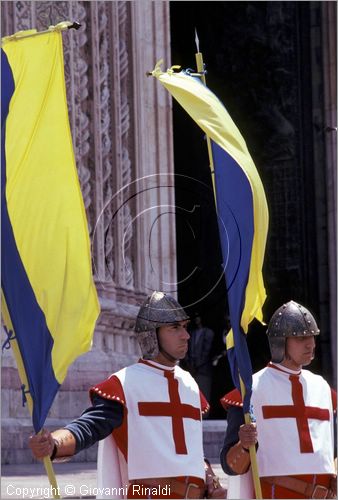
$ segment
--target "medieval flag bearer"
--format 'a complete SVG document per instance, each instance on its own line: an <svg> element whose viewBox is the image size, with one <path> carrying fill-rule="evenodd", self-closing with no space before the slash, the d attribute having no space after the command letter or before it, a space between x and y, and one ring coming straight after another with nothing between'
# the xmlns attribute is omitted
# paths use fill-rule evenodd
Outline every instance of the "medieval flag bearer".
<svg viewBox="0 0 338 500"><path fill-rule="evenodd" d="M251 401L256 423L244 424L240 393L235 390L224 396L221 401L227 412L228 425L224 443L221 453L221 463L225 472L231 476L229 483L228 498L253 498L250 482L250 461L248 447L256 443L257 455L263 498L336 498L336 481L334 433L334 413L336 409L336 394L322 377L304 369L314 358L316 336L320 333L313 315L304 307L293 300L278 309L273 315L269 323L267 332L271 351L271 363L253 376L253 388Z"/></svg>
<svg viewBox="0 0 338 500"><path fill-rule="evenodd" d="M225 491L214 474L209 463L203 458L202 429L202 414L208 410L208 404L191 375L177 365L178 360L183 359L187 351L189 335L187 331L188 317L184 310L174 298L162 292L153 292L141 306L136 320L135 331L143 355L139 362L113 374L106 380L93 386L90 390L92 404L79 418L63 428L51 433L46 431L42 436L37 435L30 438L30 446L35 457L39 459L48 454L54 460L66 459L101 440L98 456L98 485L103 496L114 498L205 498L225 498Z"/></svg>

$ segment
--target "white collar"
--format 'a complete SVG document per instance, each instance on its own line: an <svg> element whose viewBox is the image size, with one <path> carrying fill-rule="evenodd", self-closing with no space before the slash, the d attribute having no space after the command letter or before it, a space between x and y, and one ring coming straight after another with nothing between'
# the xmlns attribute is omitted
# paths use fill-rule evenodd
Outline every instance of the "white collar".
<svg viewBox="0 0 338 500"><path fill-rule="evenodd" d="M176 366L171 367L164 365L163 365L152 360L144 359L143 358L139 360L142 363L147 364L164 371L174 371Z"/></svg>
<svg viewBox="0 0 338 500"><path fill-rule="evenodd" d="M288 374L295 375L299 375L301 374L301 370L293 370L288 368L284 366L279 363L274 363L270 362L268 366L277 368L279 370Z"/></svg>

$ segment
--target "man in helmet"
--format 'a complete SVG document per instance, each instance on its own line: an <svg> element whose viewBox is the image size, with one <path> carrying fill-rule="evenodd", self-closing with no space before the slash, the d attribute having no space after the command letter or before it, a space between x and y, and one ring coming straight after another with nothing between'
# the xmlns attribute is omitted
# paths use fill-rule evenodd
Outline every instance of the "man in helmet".
<svg viewBox="0 0 338 500"><path fill-rule="evenodd" d="M232 477L229 481L228 498L254 498L251 479L249 447L256 444L258 468L261 482L263 498L336 498L336 471L334 461L334 414L336 407L336 394L322 377L304 369L314 359L315 339L319 332L315 319L307 309L294 301L290 301L278 309L273 315L269 323L267 332L271 353L271 361L268 366L253 375L253 386L251 402L256 423L244 424L244 420L240 394L235 390L224 396L221 402L227 413L228 425L224 443L221 453L221 463L224 471Z"/></svg>
<svg viewBox="0 0 338 500"><path fill-rule="evenodd" d="M188 315L173 297L162 292L153 292L141 306L136 320L135 331L142 353L142 359L137 363L121 370L90 389L92 404L80 417L64 428L50 433L30 437L30 446L35 457L40 459L47 455L53 459L64 460L99 441L98 464L98 484L100 495L115 498L200 498L225 498L225 492L214 475L209 464L204 461L202 439L202 413L208 411L208 404L190 374L177 365L178 360L183 359L187 351L189 335L187 331Z"/></svg>

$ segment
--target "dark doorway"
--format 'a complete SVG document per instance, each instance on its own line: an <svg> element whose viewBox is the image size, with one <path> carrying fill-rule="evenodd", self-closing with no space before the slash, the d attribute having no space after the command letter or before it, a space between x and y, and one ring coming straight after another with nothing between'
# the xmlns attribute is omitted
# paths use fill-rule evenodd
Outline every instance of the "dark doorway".
<svg viewBox="0 0 338 500"><path fill-rule="evenodd" d="M322 333L318 347L317 360L311 368L330 379L330 358L326 349L329 340L328 323L328 297L322 296L319 309L318 279L325 288L329 276L322 272L326 246L321 243L322 253L318 254L319 228L325 221L318 218L317 204L324 201L318 197L322 187L314 182L314 140L318 151L323 141L323 135L317 133L313 119L315 101L312 92L312 80L323 76L315 73L310 63L313 46L311 38L311 21L319 10L319 2L170 2L171 26L172 64L178 64L185 68L195 68L195 32L196 28L207 71L207 85L223 102L244 137L264 184L269 206L270 222L264 269L264 276L268 297L264 309L266 321L282 303L292 299L302 303L314 313L320 324ZM176 182L176 203L180 208L177 218L177 241L179 298L191 314L197 310L203 315L204 323L215 331L214 355L221 354L223 347L222 335L226 326L226 289L222 273L222 263L206 143L201 131L178 105L174 102L174 143ZM270 357L264 326L254 322L249 329L248 340L254 370L261 369ZM219 418L222 414L217 404L219 396L225 393L232 385L225 359L221 358L214 371L212 404L216 408L212 416Z"/></svg>

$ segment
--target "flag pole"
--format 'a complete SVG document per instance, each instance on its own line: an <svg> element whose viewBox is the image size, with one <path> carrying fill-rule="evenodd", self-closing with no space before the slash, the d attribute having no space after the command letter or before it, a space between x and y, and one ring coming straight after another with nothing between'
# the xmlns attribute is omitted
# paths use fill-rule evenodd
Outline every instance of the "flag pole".
<svg viewBox="0 0 338 500"><path fill-rule="evenodd" d="M255 494L256 499L263 499L262 494L257 461L256 448L253 444L249 449L251 464L252 475L254 484ZM197 70L200 75L202 82L206 86L205 70L204 66L203 57L202 53L199 50L199 42L196 29L195 31L195 40L197 49L197 53L195 55ZM211 170L213 187L215 202L216 210L217 208L217 201L215 185L215 178L214 165L211 144L210 138L207 135L207 144L209 160L209 165ZM241 394L243 402L246 393L245 386L242 379L240 373L239 375ZM249 413L245 413L244 416L245 423L247 424L251 423L251 418Z"/></svg>
<svg viewBox="0 0 338 500"><path fill-rule="evenodd" d="M29 389L29 385L25 369L20 350L17 340L14 338L9 338L11 347L12 347L18 370L19 376L26 398L29 411L32 417L33 411L33 400ZM60 490L57 482L52 463L49 456L43 458L44 466L50 483L53 496L56 500L61 498L60 494ZM2 313L4 320L4 322L8 329L14 331L7 305L2 291ZM41 433L42 431L38 432Z"/></svg>
<svg viewBox="0 0 338 500"><path fill-rule="evenodd" d="M19 31L11 35L2 38L2 43L6 43L10 41L17 41L23 39L42 35L47 34L53 32L57 32L64 31L70 29L74 29L78 30L81 26L78 22L62 21L56 25L52 25L48 27L48 29L38 32L36 29Z"/></svg>
<svg viewBox="0 0 338 500"><path fill-rule="evenodd" d="M256 449L255 445L249 446L249 451L251 463L252 476L254 485L256 499L261 499L263 498L262 494L257 460ZM244 401L244 399L246 392L245 385L239 373L240 384L242 400ZM248 424L252 423L251 418L249 413L244 413L245 424Z"/></svg>
<svg viewBox="0 0 338 500"><path fill-rule="evenodd" d="M197 31L195 29L195 41L197 49L197 53L195 55L197 70L200 74L201 79L202 83L206 86L206 81L204 67L203 56L201 52L199 52L199 40L197 35ZM213 158L210 137L206 135L208 155L209 157L209 164L211 172L211 176L212 182L215 201L216 203L217 196L216 198L215 176Z"/></svg>

